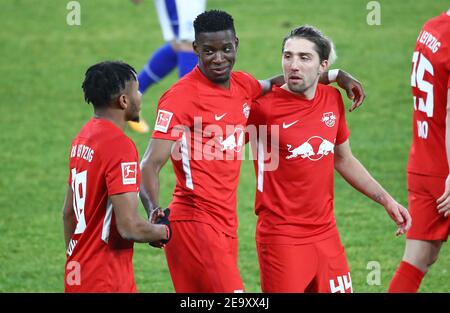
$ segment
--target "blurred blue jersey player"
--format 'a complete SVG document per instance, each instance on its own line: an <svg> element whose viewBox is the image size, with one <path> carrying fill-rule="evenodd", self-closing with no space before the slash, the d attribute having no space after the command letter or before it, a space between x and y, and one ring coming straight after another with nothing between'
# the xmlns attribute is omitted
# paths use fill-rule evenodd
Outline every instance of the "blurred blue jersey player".
<svg viewBox="0 0 450 313"><path fill-rule="evenodd" d="M192 45L194 38L193 20L206 9L206 0L154 0L155 5L159 19L165 44L160 47L153 53L148 61L138 75L139 87L139 91L143 94L149 87L162 79L171 72L174 68L178 67L178 74L180 78L191 71L197 64L197 57L193 50ZM135 122L129 122L129 126L134 130L138 132L144 133L149 131L149 126L141 117L139 123ZM131 0L135 3L140 3L144 0Z"/></svg>

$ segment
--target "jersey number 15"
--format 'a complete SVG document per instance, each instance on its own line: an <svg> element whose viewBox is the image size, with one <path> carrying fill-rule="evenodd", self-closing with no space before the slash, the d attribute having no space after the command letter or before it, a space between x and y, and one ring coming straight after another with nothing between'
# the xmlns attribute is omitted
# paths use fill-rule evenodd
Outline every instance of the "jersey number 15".
<svg viewBox="0 0 450 313"><path fill-rule="evenodd" d="M418 110L426 113L428 118L433 117L434 100L433 89L433 85L429 82L425 81L424 78L425 72L428 72L432 77L434 74L433 66L431 63L424 55L418 52L414 52L412 60L413 66L411 77L411 86L417 88L422 92L426 93L426 100L423 98L414 96L414 110Z"/></svg>

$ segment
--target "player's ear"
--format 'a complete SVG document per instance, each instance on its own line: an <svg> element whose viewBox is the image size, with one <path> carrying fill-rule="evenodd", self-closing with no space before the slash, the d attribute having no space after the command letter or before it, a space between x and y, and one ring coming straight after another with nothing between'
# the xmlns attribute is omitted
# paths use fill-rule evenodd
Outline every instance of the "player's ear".
<svg viewBox="0 0 450 313"><path fill-rule="evenodd" d="M122 110L126 110L128 106L129 101L128 100L128 96L127 98L126 94L120 94L118 98L118 102L119 106Z"/></svg>
<svg viewBox="0 0 450 313"><path fill-rule="evenodd" d="M239 38L237 37L235 37L235 47L236 51L239 45Z"/></svg>
<svg viewBox="0 0 450 313"><path fill-rule="evenodd" d="M192 46L194 51L197 56L199 56L198 47L198 46L195 40L192 42Z"/></svg>
<svg viewBox="0 0 450 313"><path fill-rule="evenodd" d="M329 66L329 64L328 60L322 60L319 68L319 75L328 70Z"/></svg>

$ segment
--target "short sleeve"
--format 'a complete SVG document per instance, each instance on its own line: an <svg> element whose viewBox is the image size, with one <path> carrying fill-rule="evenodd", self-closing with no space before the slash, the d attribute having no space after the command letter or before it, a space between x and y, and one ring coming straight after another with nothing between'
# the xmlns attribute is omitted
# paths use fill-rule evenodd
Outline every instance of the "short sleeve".
<svg viewBox="0 0 450 313"><path fill-rule="evenodd" d="M189 116L193 109L193 102L189 96L189 93L184 92L184 94L181 89L175 89L167 91L159 100L154 130L151 138L157 139L176 140L181 138L185 127L190 127L192 122Z"/></svg>
<svg viewBox="0 0 450 313"><path fill-rule="evenodd" d="M105 176L108 195L112 195L129 192L138 192L140 183L140 172L137 149L133 142L128 137L122 137L124 138L117 139L109 143L102 157L105 164Z"/></svg>
<svg viewBox="0 0 450 313"><path fill-rule="evenodd" d="M265 106L264 101L265 98L260 98L256 100L251 101L253 102L252 103L249 117L247 121L248 126L249 125L253 125L257 126L263 124L267 124L266 120L265 119L265 114L264 110Z"/></svg>
<svg viewBox="0 0 450 313"><path fill-rule="evenodd" d="M345 110L343 101L342 97L340 93L337 89L334 89L334 90L336 94L336 101L338 102L339 110L339 114L338 129L336 137L336 145L342 144L343 143L349 138L350 134L350 132L347 126L345 115Z"/></svg>

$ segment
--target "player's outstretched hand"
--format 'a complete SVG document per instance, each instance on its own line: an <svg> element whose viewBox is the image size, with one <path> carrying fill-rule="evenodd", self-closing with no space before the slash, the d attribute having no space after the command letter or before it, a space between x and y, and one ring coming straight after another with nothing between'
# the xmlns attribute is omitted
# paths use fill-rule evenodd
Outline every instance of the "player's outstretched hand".
<svg viewBox="0 0 450 313"><path fill-rule="evenodd" d="M350 112L359 107L363 103L365 96L364 90L360 82L353 77L348 73L340 69L337 76L336 81L337 84L346 91L348 98L352 100L352 104L349 110Z"/></svg>
<svg viewBox="0 0 450 313"><path fill-rule="evenodd" d="M447 218L450 214L450 175L448 175L446 180L445 182L445 186L444 193L437 200L437 207L438 213L442 215Z"/></svg>
<svg viewBox="0 0 450 313"><path fill-rule="evenodd" d="M397 224L398 228L396 232L397 237L398 236L404 234L408 231L411 226L412 219L407 209L405 208L400 204L394 200L391 200L385 207L386 211L393 221Z"/></svg>

